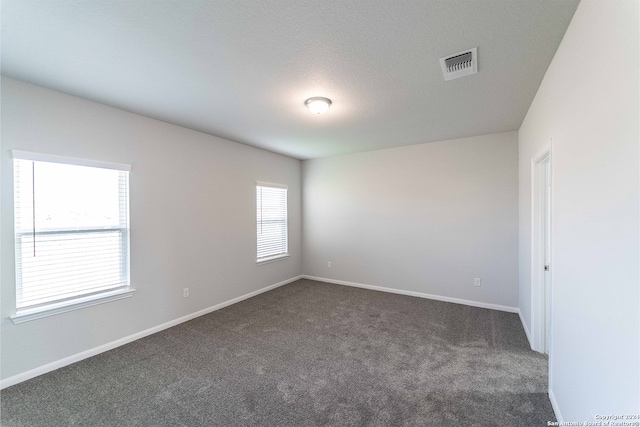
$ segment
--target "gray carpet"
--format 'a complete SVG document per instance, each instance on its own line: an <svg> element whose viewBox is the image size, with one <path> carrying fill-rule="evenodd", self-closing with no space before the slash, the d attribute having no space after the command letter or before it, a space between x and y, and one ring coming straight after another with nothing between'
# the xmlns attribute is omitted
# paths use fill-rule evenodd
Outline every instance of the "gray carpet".
<svg viewBox="0 0 640 427"><path fill-rule="evenodd" d="M544 426L555 419L547 394L547 358L530 350L519 317L515 314L304 280L298 281L102 354L1 391L1 426L316 426Z"/></svg>

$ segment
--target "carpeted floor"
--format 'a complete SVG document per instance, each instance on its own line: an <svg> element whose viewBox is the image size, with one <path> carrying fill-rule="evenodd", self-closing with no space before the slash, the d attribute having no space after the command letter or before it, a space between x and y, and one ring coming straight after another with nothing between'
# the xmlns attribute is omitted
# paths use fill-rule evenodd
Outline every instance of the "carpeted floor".
<svg viewBox="0 0 640 427"><path fill-rule="evenodd" d="M520 320L516 314L304 280L298 281L102 354L1 391L1 426L290 426L334 425L339 426L544 426L555 419L547 393L547 358L530 350Z"/></svg>

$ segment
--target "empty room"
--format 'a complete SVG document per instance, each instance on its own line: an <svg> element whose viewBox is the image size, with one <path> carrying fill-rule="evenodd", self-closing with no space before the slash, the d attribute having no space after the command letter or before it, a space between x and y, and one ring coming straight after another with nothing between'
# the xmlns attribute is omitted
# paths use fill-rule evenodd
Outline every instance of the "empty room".
<svg viewBox="0 0 640 427"><path fill-rule="evenodd" d="M139 0L1 0L0 267L0 425L5 426L469 426L640 425L640 6L638 0Z"/></svg>

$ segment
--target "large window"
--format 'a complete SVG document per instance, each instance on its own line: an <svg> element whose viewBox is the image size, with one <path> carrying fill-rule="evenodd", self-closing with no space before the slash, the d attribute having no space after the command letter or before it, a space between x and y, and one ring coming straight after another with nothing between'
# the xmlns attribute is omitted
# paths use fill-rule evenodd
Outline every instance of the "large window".
<svg viewBox="0 0 640 427"><path fill-rule="evenodd" d="M257 263L266 262L290 256L288 252L287 209L287 187L282 185L263 183L258 182L256 187L257 225Z"/></svg>
<svg viewBox="0 0 640 427"><path fill-rule="evenodd" d="M16 316L11 317L16 323L131 295L129 279L129 251L128 166L86 161L14 151L14 198L16 277Z"/></svg>

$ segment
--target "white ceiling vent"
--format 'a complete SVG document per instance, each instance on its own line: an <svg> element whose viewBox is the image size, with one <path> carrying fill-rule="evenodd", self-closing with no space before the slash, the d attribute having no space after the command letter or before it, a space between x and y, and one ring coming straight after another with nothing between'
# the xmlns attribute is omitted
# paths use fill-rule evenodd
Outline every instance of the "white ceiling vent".
<svg viewBox="0 0 640 427"><path fill-rule="evenodd" d="M445 81L477 73L477 48L474 48L445 57L439 59L442 69Z"/></svg>

